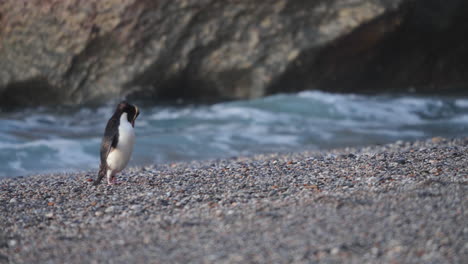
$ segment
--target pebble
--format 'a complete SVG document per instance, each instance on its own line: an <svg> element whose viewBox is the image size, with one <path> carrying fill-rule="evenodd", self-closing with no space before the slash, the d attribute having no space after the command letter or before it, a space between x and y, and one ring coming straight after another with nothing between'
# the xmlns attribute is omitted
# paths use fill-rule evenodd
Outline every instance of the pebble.
<svg viewBox="0 0 468 264"><path fill-rule="evenodd" d="M10 247L14 247L18 244L17 240L11 239L12 240L8 240L8 246Z"/></svg>
<svg viewBox="0 0 468 264"><path fill-rule="evenodd" d="M131 205L130 208L131 210L136 211L141 211L142 210L142 206L137 204L133 205Z"/></svg>
<svg viewBox="0 0 468 264"><path fill-rule="evenodd" d="M46 213L45 216L47 218L53 218L54 217L54 213L52 212L48 212L50 213Z"/></svg>
<svg viewBox="0 0 468 264"><path fill-rule="evenodd" d="M333 255L337 255L340 251L341 250L337 247L333 247L335 248L332 248L330 253Z"/></svg>
<svg viewBox="0 0 468 264"><path fill-rule="evenodd" d="M401 165L404 165L408 162L404 159L397 159L395 162Z"/></svg>
<svg viewBox="0 0 468 264"><path fill-rule="evenodd" d="M105 213L113 213L115 210L115 206L110 206L105 209Z"/></svg>

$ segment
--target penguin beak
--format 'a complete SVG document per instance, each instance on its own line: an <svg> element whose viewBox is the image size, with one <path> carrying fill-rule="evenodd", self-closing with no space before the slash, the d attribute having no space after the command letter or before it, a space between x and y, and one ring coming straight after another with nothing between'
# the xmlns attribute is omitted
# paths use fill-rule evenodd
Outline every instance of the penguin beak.
<svg viewBox="0 0 468 264"><path fill-rule="evenodd" d="M138 107L135 106L135 115L131 123L132 125L132 127L134 127L135 121L139 114L139 110Z"/></svg>

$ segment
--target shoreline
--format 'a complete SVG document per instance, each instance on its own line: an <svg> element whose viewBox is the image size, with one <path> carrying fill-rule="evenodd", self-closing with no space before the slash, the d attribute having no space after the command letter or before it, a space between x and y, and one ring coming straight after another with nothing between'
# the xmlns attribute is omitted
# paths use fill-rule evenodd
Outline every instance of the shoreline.
<svg viewBox="0 0 468 264"><path fill-rule="evenodd" d="M468 138L446 139L434 138L426 141L400 142L378 146L282 154L266 154L217 160L184 162L126 169L117 177L123 184L110 187L102 184L94 188L88 179L96 176L85 172L5 178L0 179L0 263L24 263L37 262L66 263L113 262L117 263L140 262L160 263L173 262L217 263L222 262L271 262L280 263L313 261L362 263L367 262L418 262L461 263L466 253L466 234L468 219Z"/></svg>

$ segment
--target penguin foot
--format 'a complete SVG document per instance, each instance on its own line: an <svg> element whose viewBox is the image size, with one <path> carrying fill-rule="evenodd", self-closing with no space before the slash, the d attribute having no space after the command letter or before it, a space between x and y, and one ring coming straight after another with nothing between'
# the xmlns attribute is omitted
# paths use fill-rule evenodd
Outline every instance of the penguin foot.
<svg viewBox="0 0 468 264"><path fill-rule="evenodd" d="M108 180L108 185L118 185L121 183L119 182L118 182L115 176L113 178L112 176L110 180Z"/></svg>

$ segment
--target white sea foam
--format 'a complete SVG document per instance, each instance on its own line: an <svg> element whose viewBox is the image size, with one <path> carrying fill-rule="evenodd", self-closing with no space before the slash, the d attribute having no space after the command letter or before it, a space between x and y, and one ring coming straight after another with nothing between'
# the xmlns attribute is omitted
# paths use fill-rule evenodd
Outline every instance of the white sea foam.
<svg viewBox="0 0 468 264"><path fill-rule="evenodd" d="M468 99L458 99L456 100L455 101L455 105L458 107L464 108L468 108Z"/></svg>
<svg viewBox="0 0 468 264"><path fill-rule="evenodd" d="M20 160L16 160L14 161L8 162L8 166L12 169L20 173L27 173L28 171L24 168L22 166L22 162Z"/></svg>
<svg viewBox="0 0 468 264"><path fill-rule="evenodd" d="M100 140L96 139L91 139L85 143L74 140L62 139L52 139L48 140L38 140L17 144L0 142L0 151L14 151L17 153L31 152L31 155L17 155L17 160L11 161L7 164L11 169L20 173L24 173L28 169L25 169L23 163L32 162L46 164L51 168L55 167L57 169L65 169L70 167L87 169L92 168L97 168L99 160L97 155L98 151L93 155L85 151L83 144L90 144L98 146ZM44 154L32 154L39 152Z"/></svg>
<svg viewBox="0 0 468 264"><path fill-rule="evenodd" d="M464 114L466 115L459 115L450 119L449 122L452 123L456 124L460 124L465 131L465 135L468 135L468 114Z"/></svg>
<svg viewBox="0 0 468 264"><path fill-rule="evenodd" d="M167 109L160 109L155 113L151 114L148 119L151 120L171 120L178 119L185 116L189 116L192 111L192 108L177 109L175 108L171 108Z"/></svg>

